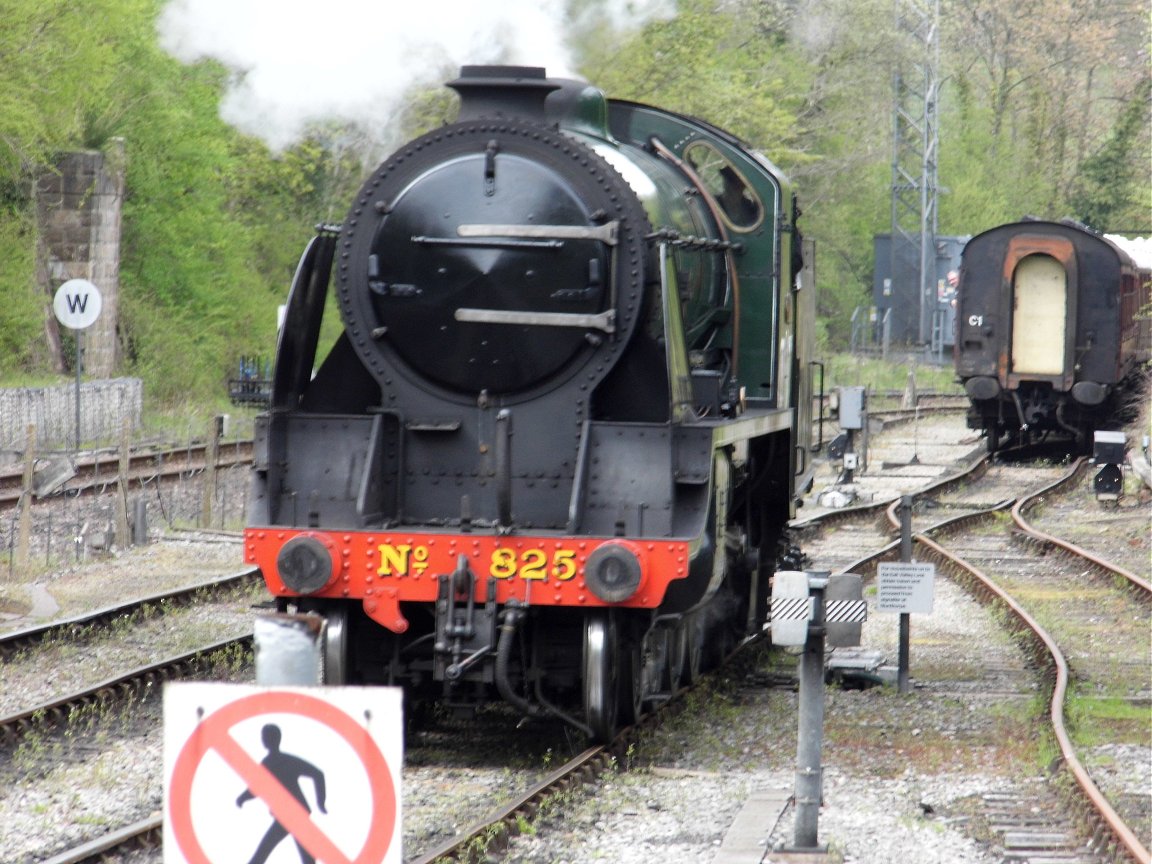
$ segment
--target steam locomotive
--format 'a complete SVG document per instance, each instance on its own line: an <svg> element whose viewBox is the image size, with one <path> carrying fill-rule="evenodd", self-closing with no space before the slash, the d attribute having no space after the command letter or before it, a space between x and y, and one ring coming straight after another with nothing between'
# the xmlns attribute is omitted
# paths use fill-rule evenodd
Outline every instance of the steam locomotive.
<svg viewBox="0 0 1152 864"><path fill-rule="evenodd" d="M613 100L583 81L549 78L541 67L466 67L449 85L460 97L459 119L402 146L368 178L341 227L323 227L305 250L291 288L277 351L269 410L258 419L245 557L260 568L279 614L318 616L323 682L401 685L409 696L467 710L501 698L527 717L557 717L595 739L605 739L716 662L736 641L762 628L779 540L811 472L808 361L814 304L791 185L765 157L711 124L647 105ZM314 371L330 283L344 330Z"/></svg>
<svg viewBox="0 0 1152 864"><path fill-rule="evenodd" d="M954 350L955 368L969 398L968 426L985 431L989 451L995 452L1005 440L1026 444L1053 433L1073 440L1082 449L1091 446L1095 430L1116 426L1126 401L1136 391L1150 353L1149 322L1149 270L1104 236L1072 220L1056 222L1028 219L992 228L970 239L963 250L957 297L958 332Z"/></svg>

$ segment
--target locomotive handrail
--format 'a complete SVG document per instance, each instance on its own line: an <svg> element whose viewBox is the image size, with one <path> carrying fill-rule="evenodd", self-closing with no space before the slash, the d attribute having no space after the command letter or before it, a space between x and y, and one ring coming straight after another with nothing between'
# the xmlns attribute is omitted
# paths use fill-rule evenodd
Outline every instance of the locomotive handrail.
<svg viewBox="0 0 1152 864"><path fill-rule="evenodd" d="M471 236L455 238L451 237L433 237L422 235L416 235L411 238L412 243L427 246L448 246L478 248L545 249L559 249L563 247L563 240L554 238L546 239Z"/></svg>
<svg viewBox="0 0 1152 864"><path fill-rule="evenodd" d="M495 238L549 241L566 239L595 240L616 247L619 236L619 222L614 220L598 226L510 224L462 224L457 227L458 236L465 238ZM524 310L498 310L461 307L456 310L454 316L457 321L473 323L592 328L611 334L616 332L616 310L612 308L593 314L543 312Z"/></svg>
<svg viewBox="0 0 1152 864"><path fill-rule="evenodd" d="M741 291L739 269L735 266L734 251L743 251L742 243L731 243L721 207L709 190L707 185L690 164L681 158L657 137L653 136L649 143L657 155L674 165L688 177L704 202L715 222L721 243L716 248L724 254L728 276L728 293L732 308L731 355L732 361L731 376L736 379L739 375L739 364L741 337L740 327L741 317Z"/></svg>
<svg viewBox="0 0 1152 864"><path fill-rule="evenodd" d="M538 312L532 311L480 309L467 307L461 307L455 311L454 316L456 321L475 323L487 323L538 326L561 326L599 329L607 333L615 333L615 310L610 309L596 314Z"/></svg>
<svg viewBox="0 0 1152 864"><path fill-rule="evenodd" d="M457 227L457 234L462 237L502 237L544 239L564 239L597 240L611 246L617 245L619 222L614 220L598 226L513 224L462 224Z"/></svg>

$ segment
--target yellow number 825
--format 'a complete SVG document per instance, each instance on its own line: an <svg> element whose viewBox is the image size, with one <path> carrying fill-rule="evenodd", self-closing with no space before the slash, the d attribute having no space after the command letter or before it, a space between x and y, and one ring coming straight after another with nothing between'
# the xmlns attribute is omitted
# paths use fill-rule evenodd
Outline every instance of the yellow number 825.
<svg viewBox="0 0 1152 864"><path fill-rule="evenodd" d="M569 549L557 549L550 555L543 549L530 549L518 551L505 547L501 547L494 550L491 557L489 572L492 577L499 579L508 579L516 577L527 580L544 581L550 576L558 581L568 581L576 575L576 551Z"/></svg>

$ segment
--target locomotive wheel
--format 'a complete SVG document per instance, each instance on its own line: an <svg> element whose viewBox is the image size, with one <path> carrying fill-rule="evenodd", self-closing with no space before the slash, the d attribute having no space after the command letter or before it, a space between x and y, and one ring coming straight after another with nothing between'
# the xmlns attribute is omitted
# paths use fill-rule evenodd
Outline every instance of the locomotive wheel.
<svg viewBox="0 0 1152 864"><path fill-rule="evenodd" d="M620 647L621 673L619 687L620 721L624 725L633 725L643 716L646 697L651 690L647 685L653 673L653 662L647 656L640 641L630 639Z"/></svg>
<svg viewBox="0 0 1152 864"><path fill-rule="evenodd" d="M673 629L665 627L658 627L648 633L646 638L638 636L625 649L625 658L631 674L622 680L621 704L625 709L623 720L627 723L638 721L644 713L654 707L655 702L661 695L673 693L676 685L670 683L671 670ZM682 666L682 656L676 661Z"/></svg>
<svg viewBox="0 0 1152 864"><path fill-rule="evenodd" d="M620 666L618 632L615 616L607 610L590 613L586 619L583 658L583 687L585 719L595 739L607 742L615 736L619 717Z"/></svg>
<svg viewBox="0 0 1152 864"><path fill-rule="evenodd" d="M703 618L699 615L692 615L682 623L683 634L685 642L685 659L683 667L683 677L686 683L694 683L699 680L704 670L704 642L706 635Z"/></svg>
<svg viewBox="0 0 1152 864"><path fill-rule="evenodd" d="M667 654L667 660L662 688L670 694L675 694L682 684L686 671L688 656L688 642L687 629L682 619L675 627L668 629L666 634Z"/></svg>
<svg viewBox="0 0 1152 864"><path fill-rule="evenodd" d="M323 665L324 683L328 685L343 685L348 683L349 633L347 608L341 604L334 604L327 607L324 611L326 621L323 654Z"/></svg>

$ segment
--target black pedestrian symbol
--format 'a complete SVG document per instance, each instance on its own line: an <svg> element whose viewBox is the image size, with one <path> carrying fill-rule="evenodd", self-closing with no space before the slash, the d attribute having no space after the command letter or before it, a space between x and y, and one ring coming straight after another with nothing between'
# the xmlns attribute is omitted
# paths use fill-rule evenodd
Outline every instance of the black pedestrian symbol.
<svg viewBox="0 0 1152 864"><path fill-rule="evenodd" d="M274 724L266 724L262 730L262 741L269 754L260 762L309 813L311 809L300 785L301 778L307 777L313 781L317 809L322 813L326 813L326 790L323 772L304 759L281 751L280 746L282 735L280 728ZM263 864L275 848L289 833L275 818L250 860L249 864ZM315 859L297 839L296 843L302 864L315 864ZM256 796L247 788L236 800L237 807L242 807L245 802Z"/></svg>

